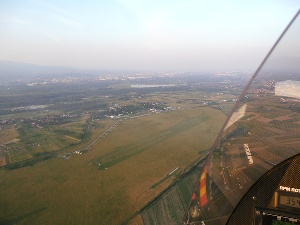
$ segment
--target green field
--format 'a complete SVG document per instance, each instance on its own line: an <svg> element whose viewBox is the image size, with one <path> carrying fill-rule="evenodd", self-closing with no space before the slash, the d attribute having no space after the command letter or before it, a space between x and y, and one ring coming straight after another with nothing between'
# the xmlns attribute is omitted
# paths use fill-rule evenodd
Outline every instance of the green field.
<svg viewBox="0 0 300 225"><path fill-rule="evenodd" d="M9 160L8 164L14 164L26 160L33 158L36 154L40 153L51 152L66 149L78 144L81 142L84 142L83 134L84 134L87 118L78 118L72 122L62 125L35 126L28 124L20 124L18 128L11 128L6 131L2 136L2 141L8 151L8 156ZM14 137L18 137L19 138L17 142L10 141L10 142L4 141Z"/></svg>
<svg viewBox="0 0 300 225"><path fill-rule="evenodd" d="M121 162L133 156L153 147L158 144L184 131L193 127L207 119L204 115L203 117L188 118L175 125L168 128L155 133L155 134L146 137L124 146L117 147L112 151L105 155L93 160L93 163L101 169L105 169Z"/></svg>
<svg viewBox="0 0 300 225"><path fill-rule="evenodd" d="M181 170L185 168L201 155L197 153L209 149L225 119L224 115L221 111L207 107L200 107L194 104L181 104L181 109L169 112L159 113L153 113L147 116L128 119L123 119L105 136L90 146L87 154L73 155L67 160L55 158L41 162L32 166L9 171L4 169L0 169L0 224L119 224L140 208L150 201L172 182L172 179L167 179L161 184L154 188L152 186L163 179L171 171L178 166ZM47 130L32 130L28 134L26 149L18 151L13 157L14 161L30 157L26 152L35 151L44 151L48 149L62 148L66 145L76 141L61 135L61 127L52 127ZM87 143L95 138L116 121L111 119L106 119L99 122L93 122L94 128ZM82 127L83 121L78 121L63 127L67 130L65 134L77 139ZM38 134L40 146L29 146L30 138ZM76 147L83 147L87 144L80 144Z"/></svg>

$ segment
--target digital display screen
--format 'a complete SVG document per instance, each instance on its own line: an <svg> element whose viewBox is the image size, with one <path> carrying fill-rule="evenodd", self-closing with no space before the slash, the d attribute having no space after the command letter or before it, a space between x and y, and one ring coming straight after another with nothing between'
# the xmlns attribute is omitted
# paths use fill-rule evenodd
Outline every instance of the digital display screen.
<svg viewBox="0 0 300 225"><path fill-rule="evenodd" d="M300 209L300 197L290 196L285 195L281 194L279 194L279 205L284 206L286 206Z"/></svg>

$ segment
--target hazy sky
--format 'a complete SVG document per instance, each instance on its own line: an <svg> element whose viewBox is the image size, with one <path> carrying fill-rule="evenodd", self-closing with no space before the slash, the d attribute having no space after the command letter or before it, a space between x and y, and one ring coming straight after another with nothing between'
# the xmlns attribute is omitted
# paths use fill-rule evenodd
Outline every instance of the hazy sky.
<svg viewBox="0 0 300 225"><path fill-rule="evenodd" d="M261 61L287 24L300 7L299 1L291 0L252 0L246 1L236 0L137 0L59 1L55 0L0 0L0 60L18 61L45 65L66 66L86 68L129 70L193 70L234 69L255 69Z"/></svg>

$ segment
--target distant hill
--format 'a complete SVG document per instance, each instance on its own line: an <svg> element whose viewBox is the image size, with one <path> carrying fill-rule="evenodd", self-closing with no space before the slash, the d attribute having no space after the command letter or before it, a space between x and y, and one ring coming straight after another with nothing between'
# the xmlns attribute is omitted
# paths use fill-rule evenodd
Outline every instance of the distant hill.
<svg viewBox="0 0 300 225"><path fill-rule="evenodd" d="M1 61L0 59L0 77L1 81L7 81L19 79L29 79L37 77L56 77L64 75L71 76L76 74L77 75L82 73L83 74L87 72L79 69L78 69L63 67L57 67L38 65L26 63L17 62L9 61Z"/></svg>

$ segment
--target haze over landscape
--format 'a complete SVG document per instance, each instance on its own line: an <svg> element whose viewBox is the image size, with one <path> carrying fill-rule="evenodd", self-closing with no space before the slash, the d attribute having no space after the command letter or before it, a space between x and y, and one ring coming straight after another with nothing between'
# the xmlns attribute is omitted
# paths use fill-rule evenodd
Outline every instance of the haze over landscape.
<svg viewBox="0 0 300 225"><path fill-rule="evenodd" d="M72 67L90 69L131 70L216 70L220 69L243 70L254 70L297 10L298 5L297 1L257 1L197 1L193 0L181 1L138 1L132 0L92 1L85 2L77 1L49 1L30 0L26 1L0 1L0 60L9 61L15 61L42 65Z"/></svg>
<svg viewBox="0 0 300 225"><path fill-rule="evenodd" d="M139 225L189 225L244 224L285 225L300 224L300 180L296 179L300 172L300 99L300 28L298 17L273 51L271 47L299 9L299 3L291 0L242 1L200 0L144 0L78 1L22 0L0 1L0 225L106 224Z"/></svg>

